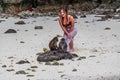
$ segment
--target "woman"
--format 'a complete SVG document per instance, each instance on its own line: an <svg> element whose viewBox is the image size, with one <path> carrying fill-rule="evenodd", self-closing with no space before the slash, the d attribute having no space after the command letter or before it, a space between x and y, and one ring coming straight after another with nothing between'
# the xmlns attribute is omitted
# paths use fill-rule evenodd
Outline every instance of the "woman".
<svg viewBox="0 0 120 80"><path fill-rule="evenodd" d="M73 44L74 46L73 42L73 39L74 37L77 33L76 29L74 27L74 20L73 16L69 15L68 14L67 8L65 7L61 9L60 12L60 16L58 20L59 20L59 23L64 33L64 37L66 41L67 45L67 51L69 52L73 52L74 51Z"/></svg>

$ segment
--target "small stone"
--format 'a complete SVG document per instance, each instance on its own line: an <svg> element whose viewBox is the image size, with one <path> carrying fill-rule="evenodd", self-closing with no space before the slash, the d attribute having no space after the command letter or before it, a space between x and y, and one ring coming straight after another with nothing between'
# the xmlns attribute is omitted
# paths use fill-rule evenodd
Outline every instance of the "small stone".
<svg viewBox="0 0 120 80"><path fill-rule="evenodd" d="M19 70L21 71L17 71L16 74L29 74L27 73L23 70Z"/></svg>
<svg viewBox="0 0 120 80"><path fill-rule="evenodd" d="M57 62L53 62L52 66L53 65L59 65L59 63Z"/></svg>
<svg viewBox="0 0 120 80"><path fill-rule="evenodd" d="M58 73L64 73L62 71L58 71Z"/></svg>
<svg viewBox="0 0 120 80"><path fill-rule="evenodd" d="M79 57L82 59L86 59L86 57L84 56Z"/></svg>
<svg viewBox="0 0 120 80"><path fill-rule="evenodd" d="M64 74L62 75L60 76L62 77L67 76Z"/></svg>
<svg viewBox="0 0 120 80"><path fill-rule="evenodd" d="M91 51L93 52L97 52L99 51L95 49L93 50Z"/></svg>
<svg viewBox="0 0 120 80"><path fill-rule="evenodd" d="M63 64L65 63L60 63L61 66L65 65Z"/></svg>
<svg viewBox="0 0 120 80"><path fill-rule="evenodd" d="M13 29L9 29L4 33L17 33L17 31Z"/></svg>
<svg viewBox="0 0 120 80"><path fill-rule="evenodd" d="M12 71L16 71L13 69L7 69L7 71L11 72Z"/></svg>
<svg viewBox="0 0 120 80"><path fill-rule="evenodd" d="M20 41L20 43L26 43L24 41Z"/></svg>
<svg viewBox="0 0 120 80"><path fill-rule="evenodd" d="M25 60L21 60L15 64L20 64L31 63L29 61Z"/></svg>
<svg viewBox="0 0 120 80"><path fill-rule="evenodd" d="M51 63L50 62L46 62L45 65L51 65Z"/></svg>
<svg viewBox="0 0 120 80"><path fill-rule="evenodd" d="M103 30L111 30L111 28L107 27Z"/></svg>
<svg viewBox="0 0 120 80"><path fill-rule="evenodd" d="M41 71L45 71L47 70L43 70Z"/></svg>
<svg viewBox="0 0 120 80"><path fill-rule="evenodd" d="M71 70L74 72L78 70L76 69Z"/></svg>
<svg viewBox="0 0 120 80"><path fill-rule="evenodd" d="M4 65L1 67L5 68L8 66Z"/></svg>
<svg viewBox="0 0 120 80"><path fill-rule="evenodd" d="M24 21L19 21L14 24L18 24L21 25L26 24Z"/></svg>
<svg viewBox="0 0 120 80"><path fill-rule="evenodd" d="M82 60L80 57L76 60Z"/></svg>
<svg viewBox="0 0 120 80"><path fill-rule="evenodd" d="M15 57L11 56L9 57L7 58L10 59L14 58Z"/></svg>
<svg viewBox="0 0 120 80"><path fill-rule="evenodd" d="M120 53L120 51L116 52L119 53Z"/></svg>
<svg viewBox="0 0 120 80"><path fill-rule="evenodd" d="M38 52L40 53L36 53L36 55L40 55L44 53L42 52Z"/></svg>
<svg viewBox="0 0 120 80"><path fill-rule="evenodd" d="M34 75L27 75L27 77L34 77Z"/></svg>
<svg viewBox="0 0 120 80"><path fill-rule="evenodd" d="M35 26L35 29L43 29L43 26Z"/></svg>
<svg viewBox="0 0 120 80"><path fill-rule="evenodd" d="M43 48L44 53L49 51L48 50L47 48Z"/></svg>
<svg viewBox="0 0 120 80"><path fill-rule="evenodd" d="M95 55L91 55L88 57L97 57Z"/></svg>
<svg viewBox="0 0 120 80"><path fill-rule="evenodd" d="M31 66L31 68L39 68L36 66Z"/></svg>
<svg viewBox="0 0 120 80"><path fill-rule="evenodd" d="M36 72L36 70L34 69L32 69L32 72Z"/></svg>

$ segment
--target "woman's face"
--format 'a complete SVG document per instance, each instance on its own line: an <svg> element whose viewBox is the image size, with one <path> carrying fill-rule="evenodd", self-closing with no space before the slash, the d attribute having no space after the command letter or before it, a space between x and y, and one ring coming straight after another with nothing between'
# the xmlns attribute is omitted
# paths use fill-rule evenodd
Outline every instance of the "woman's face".
<svg viewBox="0 0 120 80"><path fill-rule="evenodd" d="M66 12L63 10L61 10L60 13L61 16L64 17L66 16Z"/></svg>

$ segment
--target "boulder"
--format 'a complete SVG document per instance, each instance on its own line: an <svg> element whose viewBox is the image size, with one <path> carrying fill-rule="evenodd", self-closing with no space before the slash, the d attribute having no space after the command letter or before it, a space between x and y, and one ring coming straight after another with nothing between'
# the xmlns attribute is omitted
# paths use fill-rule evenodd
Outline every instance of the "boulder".
<svg viewBox="0 0 120 80"><path fill-rule="evenodd" d="M72 54L68 52L64 52L56 51L48 51L50 52L46 52L42 54L41 54L37 57L37 61L42 62L47 62L56 60L67 59L71 59L79 56L75 55L77 54Z"/></svg>

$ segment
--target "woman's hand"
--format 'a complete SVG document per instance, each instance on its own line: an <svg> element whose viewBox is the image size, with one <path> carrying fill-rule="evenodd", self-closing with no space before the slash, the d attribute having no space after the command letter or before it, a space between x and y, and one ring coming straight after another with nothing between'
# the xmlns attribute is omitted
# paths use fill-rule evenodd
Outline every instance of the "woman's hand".
<svg viewBox="0 0 120 80"><path fill-rule="evenodd" d="M71 37L70 33L67 33L68 38L70 39Z"/></svg>

